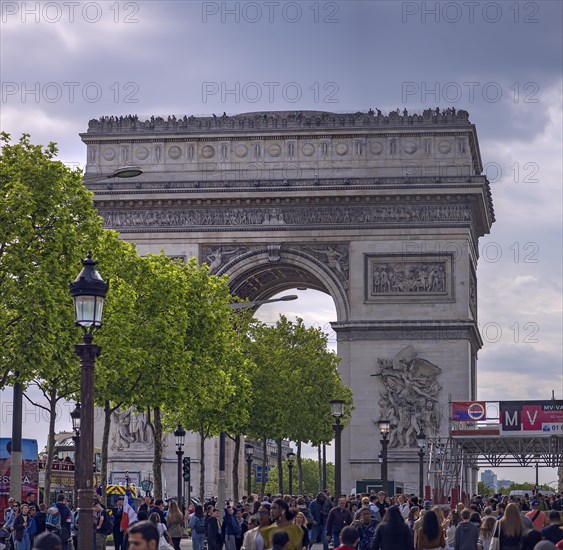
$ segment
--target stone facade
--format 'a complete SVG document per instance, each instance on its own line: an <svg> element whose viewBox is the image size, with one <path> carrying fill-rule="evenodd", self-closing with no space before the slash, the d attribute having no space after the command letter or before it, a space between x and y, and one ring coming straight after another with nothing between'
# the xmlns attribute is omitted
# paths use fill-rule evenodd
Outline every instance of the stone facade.
<svg viewBox="0 0 563 550"><path fill-rule="evenodd" d="M132 482L138 485L141 480L152 479L152 470L154 447L150 428L146 424L146 416L132 409L118 410L112 415L109 438L108 461L108 482L123 481L125 471L129 472ZM168 432L163 439L163 488L165 497L177 497L177 459L174 435ZM218 482L213 472L219 471L219 449L218 438L211 438L205 441L205 459L206 469L205 496L209 497L218 494ZM188 432L185 439L184 456L191 457L191 496L199 499L200 479L200 439L198 434ZM233 493L232 467L234 455L234 442L227 438L225 447L226 463L226 496L232 499ZM95 448L101 448L103 431L103 410L96 409L95 438ZM239 460L239 495L243 495L244 469L244 458L241 453Z"/></svg>
<svg viewBox="0 0 563 550"><path fill-rule="evenodd" d="M412 437L413 427L406 424L407 413L417 413L434 437L448 435L448 401L476 398L476 357L482 343L477 330L477 282L478 238L489 232L494 219L490 188L483 172L476 131L466 111L428 109L421 113L377 112L342 114L311 111L251 113L233 116L190 117L105 117L91 121L82 138L87 147L86 183L107 226L118 230L124 239L135 241L141 254L163 250L172 257L197 257L218 274L228 273L234 293L255 301L298 286L320 290L332 296L338 314L333 326L337 334L341 376L354 392L355 409L350 427L343 431L343 488L348 492L358 480L380 477L378 419L389 417L396 435L390 451L389 478L417 487L418 459ZM130 181L110 177L123 165L138 165L144 174ZM421 394L432 389L432 398L423 401Z"/></svg>

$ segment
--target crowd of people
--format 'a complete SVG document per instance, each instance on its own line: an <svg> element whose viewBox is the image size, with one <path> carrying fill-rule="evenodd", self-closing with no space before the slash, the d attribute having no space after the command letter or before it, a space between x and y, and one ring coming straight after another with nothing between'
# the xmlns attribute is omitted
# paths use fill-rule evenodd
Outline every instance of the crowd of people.
<svg viewBox="0 0 563 550"><path fill-rule="evenodd" d="M121 518L129 512L123 498L118 498L114 507L106 509L99 499L95 499L92 528L96 550L105 550L108 535L113 535L114 550L180 550L180 542L187 528L195 550L250 550L310 550L314 543L323 544L323 550L512 550L563 550L562 497L558 494L545 499L541 494L521 497L483 497L475 495L466 503L434 505L413 495L400 494L390 497L383 492L334 498L325 490L315 495L284 496L268 494L261 497L246 496L238 503L226 502L220 515L217 499L211 499L203 505L191 505L187 511L176 502L145 497L133 516L134 520L125 529ZM22 504L10 499L3 528L9 535L8 543L16 550L64 550L77 549L77 513L71 511L63 494L51 507L36 502L34 493L30 493Z"/></svg>

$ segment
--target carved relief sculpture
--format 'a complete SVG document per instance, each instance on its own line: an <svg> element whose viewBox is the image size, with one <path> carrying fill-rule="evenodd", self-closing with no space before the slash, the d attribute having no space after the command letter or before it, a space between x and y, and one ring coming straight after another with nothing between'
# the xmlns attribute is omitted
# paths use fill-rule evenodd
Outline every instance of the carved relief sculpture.
<svg viewBox="0 0 563 550"><path fill-rule="evenodd" d="M439 262L435 263L393 263L373 264L372 287L372 294L409 293L442 293L446 292L446 269L445 262Z"/></svg>
<svg viewBox="0 0 563 550"><path fill-rule="evenodd" d="M115 425L112 442L112 449L119 451L133 447L137 447L141 450L153 444L152 432L148 424L148 416L144 413L135 413L134 407L130 407L122 412L118 409L113 414L113 418Z"/></svg>
<svg viewBox="0 0 563 550"><path fill-rule="evenodd" d="M215 209L197 208L169 209L163 212L151 209L101 210L106 227L114 229L132 227L160 227L225 226L283 225L284 226L333 224L337 225L360 224L364 225L381 223L410 224L437 222L449 222L468 223L471 219L471 211L469 206L451 205L443 206L421 205L407 206L357 207L338 206L332 207L284 208L233 208Z"/></svg>
<svg viewBox="0 0 563 550"><path fill-rule="evenodd" d="M319 256L325 261L328 266L338 277L343 284L344 288L348 288L349 269L348 250L348 246L332 244L330 245L321 245L314 247L304 248L304 251L310 253L312 252Z"/></svg>
<svg viewBox="0 0 563 550"><path fill-rule="evenodd" d="M430 253L426 254L365 255L365 298L367 302L374 302L415 300L427 302L452 301L454 297L452 258L450 253Z"/></svg>
<svg viewBox="0 0 563 550"><path fill-rule="evenodd" d="M379 403L382 418L390 420L390 428L389 443L390 447L411 447L416 445L416 435L421 430L429 437L434 437L439 434L440 424L440 416L438 399L441 388L437 380L443 370L426 359L418 357L412 346L407 346L391 359L378 359L379 371L372 375L380 378L382 386Z"/></svg>

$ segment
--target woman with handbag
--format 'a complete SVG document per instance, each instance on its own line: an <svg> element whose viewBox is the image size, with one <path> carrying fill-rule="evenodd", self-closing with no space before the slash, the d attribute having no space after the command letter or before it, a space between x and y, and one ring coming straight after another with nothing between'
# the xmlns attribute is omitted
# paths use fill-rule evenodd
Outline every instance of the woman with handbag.
<svg viewBox="0 0 563 550"><path fill-rule="evenodd" d="M497 522L494 529L489 550L520 550L521 543L524 532L524 529L519 508L515 503L509 503L506 507L504 514Z"/></svg>
<svg viewBox="0 0 563 550"><path fill-rule="evenodd" d="M149 521L156 526L159 536L159 541L158 550L174 550L174 548L171 544L171 539L167 530L166 525L161 522L159 514L157 512L153 512L149 517Z"/></svg>

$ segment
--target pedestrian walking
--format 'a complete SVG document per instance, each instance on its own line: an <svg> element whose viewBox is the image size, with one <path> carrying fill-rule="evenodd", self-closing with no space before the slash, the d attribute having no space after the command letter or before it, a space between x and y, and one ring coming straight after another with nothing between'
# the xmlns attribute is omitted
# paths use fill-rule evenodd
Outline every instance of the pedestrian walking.
<svg viewBox="0 0 563 550"><path fill-rule="evenodd" d="M206 530L203 508L200 504L195 506L195 511L189 522L188 528L190 528L191 532L193 550L204 550L204 546Z"/></svg>
<svg viewBox="0 0 563 550"><path fill-rule="evenodd" d="M381 522L376 529L372 550L413 550L413 545L408 526L406 525L398 508L394 506L387 509Z"/></svg>
<svg viewBox="0 0 563 550"><path fill-rule="evenodd" d="M206 536L207 546L208 550L220 550L223 544L221 532L221 526L218 518L219 510L211 506L211 510L206 520Z"/></svg>
<svg viewBox="0 0 563 550"><path fill-rule="evenodd" d="M166 519L167 519L167 528L175 550L180 550L180 543L183 533L184 517L178 505L175 501L170 501L168 512Z"/></svg>
<svg viewBox="0 0 563 550"><path fill-rule="evenodd" d="M502 517L496 523L490 547L490 550L520 550L524 529L519 509L515 503L509 503L506 508Z"/></svg>
<svg viewBox="0 0 563 550"><path fill-rule="evenodd" d="M419 534L418 541L417 550L433 550L439 548L445 548L446 544L445 537L437 516L436 512L432 510L428 510L425 514Z"/></svg>

